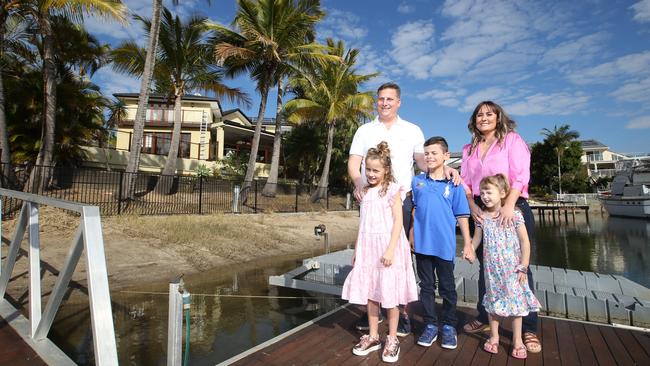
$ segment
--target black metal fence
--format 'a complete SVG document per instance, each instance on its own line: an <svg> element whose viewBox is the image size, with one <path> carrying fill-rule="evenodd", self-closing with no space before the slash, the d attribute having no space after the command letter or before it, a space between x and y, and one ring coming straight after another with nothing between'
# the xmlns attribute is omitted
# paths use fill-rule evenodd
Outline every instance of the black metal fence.
<svg viewBox="0 0 650 366"><path fill-rule="evenodd" d="M99 206L103 215L139 214L144 215L185 214L284 212L304 212L330 210L346 210L352 201L346 193L334 194L328 191L325 199L311 203L310 196L316 187L291 184L278 184L275 197L266 197L261 194L266 181L254 180L249 190L241 190L242 182L212 177L182 176L174 176L170 194L161 194L154 189L161 176L157 174L145 173L132 173L72 167L50 167L38 166L31 169L38 169L41 174L49 173L50 178L47 189L38 189L35 193L50 197ZM12 187L4 180L2 186L7 188L23 190L28 183L29 168L23 167L15 170L16 181ZM3 217L16 211L21 203L3 198L2 207ZM126 179L128 175L132 176L135 186L133 199L127 199ZM1 172L5 166L0 166Z"/></svg>

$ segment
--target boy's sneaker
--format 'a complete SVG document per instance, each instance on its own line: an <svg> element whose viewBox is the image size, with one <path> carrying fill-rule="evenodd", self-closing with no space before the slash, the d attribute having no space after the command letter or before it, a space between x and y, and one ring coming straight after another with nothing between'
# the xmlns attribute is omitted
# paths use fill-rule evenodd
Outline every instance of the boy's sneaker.
<svg viewBox="0 0 650 366"><path fill-rule="evenodd" d="M411 327L410 318L405 314L400 313L396 335L400 337L404 337L408 336L411 332Z"/></svg>
<svg viewBox="0 0 650 366"><path fill-rule="evenodd" d="M381 343L378 337L374 338L369 335L363 335L360 339L359 343L354 346L352 350L353 354L360 356L366 356L371 352L379 350L381 347Z"/></svg>
<svg viewBox="0 0 650 366"><path fill-rule="evenodd" d="M457 348L457 336L456 329L450 325L444 325L442 329L442 335L441 347L449 349L453 349Z"/></svg>
<svg viewBox="0 0 650 366"><path fill-rule="evenodd" d="M423 346L428 347L432 345L436 340L437 339L438 329L435 325L431 324L427 324L423 332L419 338L418 339L417 344Z"/></svg>
<svg viewBox="0 0 650 366"><path fill-rule="evenodd" d="M369 329L368 319L367 312L364 312L356 323L355 328L360 331L368 331ZM382 323L383 321L383 316L380 311L378 323Z"/></svg>
<svg viewBox="0 0 650 366"><path fill-rule="evenodd" d="M396 337L387 336L384 348L382 355L382 361L388 363L398 362L399 357L400 347L398 338Z"/></svg>

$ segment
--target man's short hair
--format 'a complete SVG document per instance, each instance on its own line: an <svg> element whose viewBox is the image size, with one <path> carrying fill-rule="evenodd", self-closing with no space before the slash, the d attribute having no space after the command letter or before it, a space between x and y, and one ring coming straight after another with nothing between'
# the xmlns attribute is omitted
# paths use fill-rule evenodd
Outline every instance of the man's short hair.
<svg viewBox="0 0 650 366"><path fill-rule="evenodd" d="M430 138L425 141L424 146L425 147L436 144L440 145L444 153L448 152L448 144L446 140L443 137L439 136L435 136Z"/></svg>
<svg viewBox="0 0 650 366"><path fill-rule="evenodd" d="M398 98L401 98L401 90L398 84L397 84L393 82L389 82L382 84L377 90L377 94L379 94L379 92L385 89L392 89L396 90L396 91Z"/></svg>

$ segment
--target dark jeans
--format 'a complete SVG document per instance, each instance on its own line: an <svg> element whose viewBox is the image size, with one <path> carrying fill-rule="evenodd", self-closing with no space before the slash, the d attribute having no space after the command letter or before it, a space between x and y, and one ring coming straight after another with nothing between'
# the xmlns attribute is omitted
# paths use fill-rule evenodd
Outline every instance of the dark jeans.
<svg viewBox="0 0 650 366"><path fill-rule="evenodd" d="M477 319L484 324L488 323L488 316L483 303L483 298L486 292L484 272L483 261L483 246L481 242L476 251L476 255L479 262L480 269L478 282L479 296L479 300L477 304L477 309L479 312ZM516 206L521 211L525 224L529 240L531 244L531 253L535 226L533 213L528 204L527 200L520 197L516 202ZM527 316L523 317L523 324L522 326L523 332L528 332L537 333L537 320L538 316L537 312L530 312ZM527 274L529 287L534 291L534 285L532 273L529 266ZM474 196L474 201L479 207L484 208L483 203L478 196ZM470 229L473 236L474 230L474 222L470 218Z"/></svg>
<svg viewBox="0 0 650 366"><path fill-rule="evenodd" d="M413 203L411 193L409 192L406 197L403 201L403 226L405 233L407 237L408 238L410 227L411 229L411 218L413 206Z"/></svg>
<svg viewBox="0 0 650 366"><path fill-rule="evenodd" d="M457 296L454 279L454 262L444 260L438 257L416 253L417 270L420 281L420 300L423 306L424 311L423 318L425 324L429 324L438 325L438 318L435 309L435 300L436 276L438 281L439 293L443 300L441 319L441 323L455 327L457 322L456 310Z"/></svg>

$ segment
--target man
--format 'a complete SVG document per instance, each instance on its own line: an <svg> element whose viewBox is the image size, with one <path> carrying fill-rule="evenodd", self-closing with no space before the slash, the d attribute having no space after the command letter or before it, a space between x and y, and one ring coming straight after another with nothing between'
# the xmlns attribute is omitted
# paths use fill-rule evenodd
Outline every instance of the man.
<svg viewBox="0 0 650 366"><path fill-rule="evenodd" d="M374 147L382 141L386 141L391 151L391 158L393 166L393 174L398 184L407 192L403 198L403 224L405 233L409 232L411 224L411 213L413 206L411 195L411 182L413 175L413 163L415 162L420 170L426 171L427 167L424 158L424 135L419 126L404 120L398 116L398 111L401 104L401 89L397 84L390 82L381 85L377 91L377 116L374 120L359 127L354 136L350 149L348 164L348 173L355 186L354 193L356 200L361 201L364 193L362 188L366 185L365 168L365 156L369 148ZM410 320L404 308L400 316L397 335L403 337L411 332ZM445 175L452 176L455 184L461 182L457 170L445 167ZM358 330L366 330L368 326L366 316L362 316L357 325Z"/></svg>

